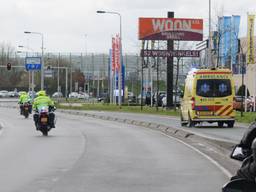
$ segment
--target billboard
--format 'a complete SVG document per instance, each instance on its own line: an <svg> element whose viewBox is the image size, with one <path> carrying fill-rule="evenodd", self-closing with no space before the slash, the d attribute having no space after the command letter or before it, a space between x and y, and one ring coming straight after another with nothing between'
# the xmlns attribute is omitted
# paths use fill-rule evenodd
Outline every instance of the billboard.
<svg viewBox="0 0 256 192"><path fill-rule="evenodd" d="M196 19L176 18L139 18L139 40L173 40L194 41L202 41L203 39L203 19Z"/></svg>

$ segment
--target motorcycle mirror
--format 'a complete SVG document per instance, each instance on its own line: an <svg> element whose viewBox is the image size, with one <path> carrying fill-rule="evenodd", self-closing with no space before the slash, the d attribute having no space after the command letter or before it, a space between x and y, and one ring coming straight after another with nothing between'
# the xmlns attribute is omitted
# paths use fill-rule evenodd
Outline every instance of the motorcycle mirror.
<svg viewBox="0 0 256 192"><path fill-rule="evenodd" d="M237 160L242 161L247 157L243 154L242 148L237 145L233 148L231 155L230 154L230 158Z"/></svg>
<svg viewBox="0 0 256 192"><path fill-rule="evenodd" d="M248 181L244 179L236 179L234 180L233 180L228 183L222 188L222 192L255 192L256 190L256 183L254 182Z"/></svg>

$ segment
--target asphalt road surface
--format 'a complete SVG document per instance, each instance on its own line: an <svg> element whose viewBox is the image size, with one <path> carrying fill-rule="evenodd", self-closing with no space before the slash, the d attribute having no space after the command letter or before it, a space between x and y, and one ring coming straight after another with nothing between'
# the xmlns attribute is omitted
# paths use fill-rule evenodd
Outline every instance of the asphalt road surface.
<svg viewBox="0 0 256 192"><path fill-rule="evenodd" d="M57 113L58 118L56 129L50 131L48 137L41 136L41 133L36 131L33 125L32 118L26 119L18 114L18 109L0 108L0 122L3 126L0 138L0 191L7 192L12 191L23 192L81 192L87 191L108 192L152 192L161 191L188 192L216 192L220 191L222 185L229 179L221 170L202 155L174 139L166 136L160 132L145 128L108 121L106 121L79 116L75 116Z"/></svg>

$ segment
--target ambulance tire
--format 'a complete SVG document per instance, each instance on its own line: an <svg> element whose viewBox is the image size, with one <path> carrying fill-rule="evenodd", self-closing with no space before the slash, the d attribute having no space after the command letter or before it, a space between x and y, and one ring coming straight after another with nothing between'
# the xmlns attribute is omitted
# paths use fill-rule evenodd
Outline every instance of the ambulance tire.
<svg viewBox="0 0 256 192"><path fill-rule="evenodd" d="M219 128L223 128L224 124L224 122L218 122L218 126Z"/></svg>
<svg viewBox="0 0 256 192"><path fill-rule="evenodd" d="M193 121L192 120L189 112L188 115L188 127L194 127L195 126L195 122Z"/></svg>
<svg viewBox="0 0 256 192"><path fill-rule="evenodd" d="M227 123L227 124L229 128L233 128L234 126L234 121L230 121L228 122Z"/></svg>
<svg viewBox="0 0 256 192"><path fill-rule="evenodd" d="M182 127L187 125L188 123L189 122L185 121L184 120L182 113L180 117L181 119L181 125Z"/></svg>

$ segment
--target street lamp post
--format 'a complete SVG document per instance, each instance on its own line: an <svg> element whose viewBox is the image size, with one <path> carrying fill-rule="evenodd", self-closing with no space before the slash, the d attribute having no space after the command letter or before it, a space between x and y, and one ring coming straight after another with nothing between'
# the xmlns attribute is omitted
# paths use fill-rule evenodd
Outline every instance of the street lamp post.
<svg viewBox="0 0 256 192"><path fill-rule="evenodd" d="M122 55L122 19L121 14L117 12L103 11L99 10L101 11L97 11L97 13L102 14L106 13L109 14L114 14L119 16L120 24L120 52L120 65L118 75L118 86L119 92L118 101L119 107L121 107L122 101L122 60L123 62ZM123 91L123 97L124 95L124 89Z"/></svg>
<svg viewBox="0 0 256 192"><path fill-rule="evenodd" d="M36 34L41 36L42 44L41 42L42 55L41 59L42 57L41 66L41 90L44 90L44 39L43 34L39 32L34 32L26 31L23 33L28 34Z"/></svg>
<svg viewBox="0 0 256 192"><path fill-rule="evenodd" d="M28 79L29 77L28 84L28 91L32 90L31 89L31 76L30 78L31 73L32 72L28 71ZM29 48L22 45L18 45L18 48L27 48L25 49L29 50ZM26 51L26 58L28 55L28 51ZM22 51L18 51L17 53L22 53ZM33 84L32 85L33 87Z"/></svg>

